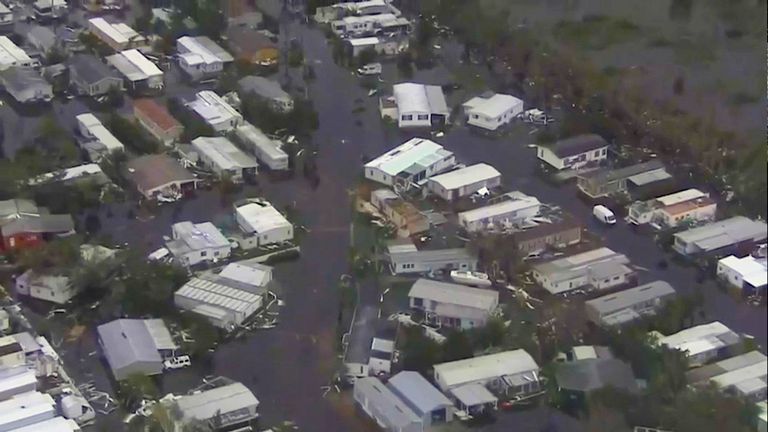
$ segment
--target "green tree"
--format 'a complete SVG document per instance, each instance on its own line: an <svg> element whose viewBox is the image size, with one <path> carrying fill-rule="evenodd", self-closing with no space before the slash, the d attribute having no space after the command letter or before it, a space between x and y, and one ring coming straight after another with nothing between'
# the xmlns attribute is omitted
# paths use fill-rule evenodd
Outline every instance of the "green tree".
<svg viewBox="0 0 768 432"><path fill-rule="evenodd" d="M454 330L449 332L442 346L442 361L447 362L469 358L474 354L471 341L466 331Z"/></svg>
<svg viewBox="0 0 768 432"><path fill-rule="evenodd" d="M159 146L157 142L145 135L138 125L123 117L115 113L110 116L107 122L109 128L116 138L129 148L139 154L148 154L155 153L159 150Z"/></svg>
<svg viewBox="0 0 768 432"><path fill-rule="evenodd" d="M118 394L121 402L126 409L131 410L135 408L141 401L146 399L150 400L155 399L159 396L159 391L154 381L149 377L139 373L135 373L118 382Z"/></svg>
<svg viewBox="0 0 768 432"><path fill-rule="evenodd" d="M442 352L440 344L424 335L422 329L415 326L403 328L405 341L402 349L403 361L403 368L407 370L412 370L425 374L429 372L433 365L442 362Z"/></svg>

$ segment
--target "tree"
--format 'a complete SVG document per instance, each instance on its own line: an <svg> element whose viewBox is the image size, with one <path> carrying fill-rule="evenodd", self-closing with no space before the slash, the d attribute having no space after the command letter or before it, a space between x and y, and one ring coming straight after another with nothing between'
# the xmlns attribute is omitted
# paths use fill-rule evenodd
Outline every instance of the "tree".
<svg viewBox="0 0 768 432"><path fill-rule="evenodd" d="M415 326L404 328L405 337L405 341L402 352L403 358L403 368L407 370L413 370L425 374L431 369L433 365L441 362L442 358L441 347L438 343L424 335L422 329Z"/></svg>
<svg viewBox="0 0 768 432"><path fill-rule="evenodd" d="M443 362L447 362L464 359L472 357L474 353L472 347L472 343L466 331L455 330L450 332L447 337L442 346L442 356Z"/></svg>
<svg viewBox="0 0 768 432"><path fill-rule="evenodd" d="M138 125L123 117L115 113L108 118L107 124L114 135L119 140L125 145L137 153L142 154L149 154L157 152L160 149L158 143L148 137L140 130Z"/></svg>
<svg viewBox="0 0 768 432"><path fill-rule="evenodd" d="M358 66L362 66L371 63L375 61L377 54L374 48L367 48L358 54L357 61Z"/></svg>
<svg viewBox="0 0 768 432"><path fill-rule="evenodd" d="M397 67L399 72L403 78L408 78L412 77L413 73L413 61L411 53L406 51L398 55L397 60Z"/></svg>
<svg viewBox="0 0 768 432"><path fill-rule="evenodd" d="M128 411L133 411L143 399L156 399L159 395L159 391L154 381L149 377L139 373L135 373L130 375L124 379L119 381L118 386L118 395L123 405Z"/></svg>
<svg viewBox="0 0 768 432"><path fill-rule="evenodd" d="M742 398L726 395L713 385L704 389L694 390L690 389L683 392L674 402L674 409L664 422L678 432L717 432L722 431L745 432L754 430L753 422L757 415L756 406Z"/></svg>
<svg viewBox="0 0 768 432"><path fill-rule="evenodd" d="M100 231L101 227L101 222L97 213L89 213L86 217L84 222L85 224L85 229L88 234L95 235Z"/></svg>

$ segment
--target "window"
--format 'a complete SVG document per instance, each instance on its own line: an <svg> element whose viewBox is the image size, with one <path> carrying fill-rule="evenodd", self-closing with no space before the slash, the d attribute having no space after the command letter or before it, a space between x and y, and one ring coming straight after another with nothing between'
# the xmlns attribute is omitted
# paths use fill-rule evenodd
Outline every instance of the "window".
<svg viewBox="0 0 768 432"><path fill-rule="evenodd" d="M424 299L415 297L413 300L413 303L415 307L423 307L423 300Z"/></svg>
<svg viewBox="0 0 768 432"><path fill-rule="evenodd" d="M596 157L600 156L600 150L596 151L595 150L594 156Z"/></svg>
<svg viewBox="0 0 768 432"><path fill-rule="evenodd" d="M413 120L413 115L407 114L405 114L401 116L401 120L404 121L409 121Z"/></svg>
<svg viewBox="0 0 768 432"><path fill-rule="evenodd" d="M476 114L473 114L472 117L473 119L477 119L480 117Z"/></svg>
<svg viewBox="0 0 768 432"><path fill-rule="evenodd" d="M429 119L429 115L423 114L421 114L417 116L418 121L419 120L427 120Z"/></svg>
<svg viewBox="0 0 768 432"><path fill-rule="evenodd" d="M615 281L619 280L620 278L620 276L616 276L612 279Z"/></svg>
<svg viewBox="0 0 768 432"><path fill-rule="evenodd" d="M201 251L200 256L202 257L206 257L207 255L207 251Z"/></svg>
<svg viewBox="0 0 768 432"><path fill-rule="evenodd" d="M220 252L219 251L215 251L214 254L214 256L219 256L220 254Z"/></svg>
<svg viewBox="0 0 768 432"><path fill-rule="evenodd" d="M604 147L601 152L601 153L603 156L606 155L607 151L606 147L605 149Z"/></svg>

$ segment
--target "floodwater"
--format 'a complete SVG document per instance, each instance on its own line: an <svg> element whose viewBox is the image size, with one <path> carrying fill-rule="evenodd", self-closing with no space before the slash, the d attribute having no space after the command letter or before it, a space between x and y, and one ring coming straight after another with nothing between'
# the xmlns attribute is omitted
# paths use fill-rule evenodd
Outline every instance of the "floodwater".
<svg viewBox="0 0 768 432"><path fill-rule="evenodd" d="M581 49L578 41L568 40L587 58L602 68L610 67L632 72L627 84L642 89L641 94L660 102L673 102L680 108L707 121L714 121L721 129L735 132L752 144L764 139L766 102L765 49L766 1L752 0L736 2L721 0L702 2L683 0L652 0L639 3L632 1L574 0L552 0L542 1L514 0L503 2L509 8L512 24L531 28L544 39L551 40L554 28L559 21L578 22L599 16L614 20L626 20L639 28L624 38L618 36L603 49ZM673 81L681 76L685 83L683 94L673 93Z"/></svg>

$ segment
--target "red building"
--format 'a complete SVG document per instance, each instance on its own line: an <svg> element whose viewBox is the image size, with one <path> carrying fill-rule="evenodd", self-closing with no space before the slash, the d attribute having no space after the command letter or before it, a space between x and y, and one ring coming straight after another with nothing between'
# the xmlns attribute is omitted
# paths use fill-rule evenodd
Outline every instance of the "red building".
<svg viewBox="0 0 768 432"><path fill-rule="evenodd" d="M71 215L51 215L46 208L38 207L33 201L16 199L12 200L0 201L0 252L32 247L41 243L52 237L68 235L74 233L74 223Z"/></svg>

